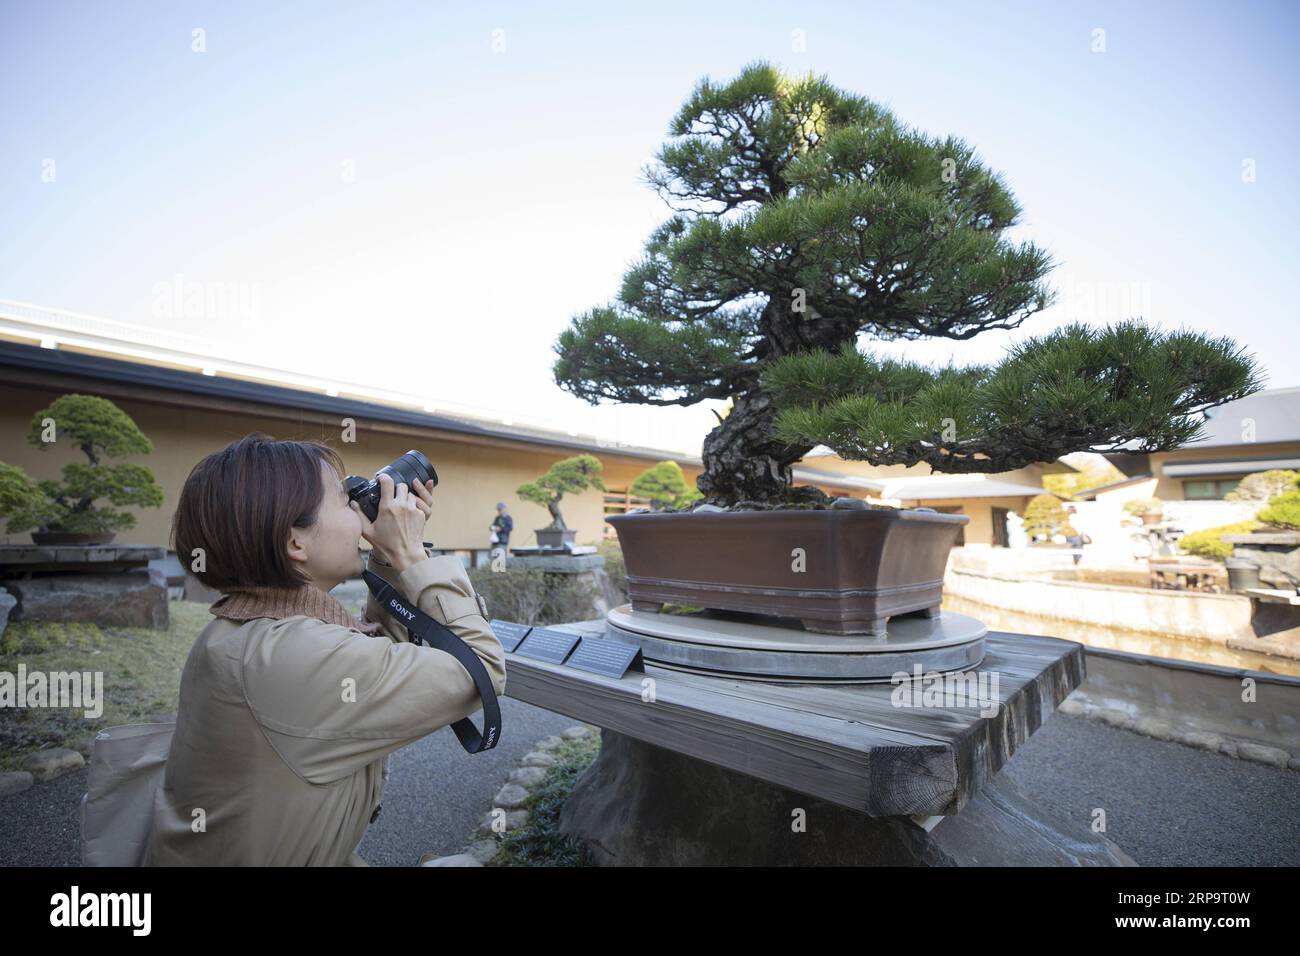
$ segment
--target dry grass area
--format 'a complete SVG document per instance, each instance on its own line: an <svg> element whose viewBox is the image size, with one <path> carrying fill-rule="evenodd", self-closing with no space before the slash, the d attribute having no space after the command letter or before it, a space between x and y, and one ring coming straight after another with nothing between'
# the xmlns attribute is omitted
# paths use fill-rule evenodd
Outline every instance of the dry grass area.
<svg viewBox="0 0 1300 956"><path fill-rule="evenodd" d="M105 727L146 721L152 714L175 713L178 705L180 674L195 637L212 618L205 603L175 601L170 604L170 627L165 631L131 627L101 627L92 623L68 623L11 621L0 639L0 670L17 676L20 663L29 673L86 672L102 674L102 713L96 718L86 718L84 708L29 707L0 710L0 770L18 769L24 757L34 751L58 746L74 749Z"/></svg>

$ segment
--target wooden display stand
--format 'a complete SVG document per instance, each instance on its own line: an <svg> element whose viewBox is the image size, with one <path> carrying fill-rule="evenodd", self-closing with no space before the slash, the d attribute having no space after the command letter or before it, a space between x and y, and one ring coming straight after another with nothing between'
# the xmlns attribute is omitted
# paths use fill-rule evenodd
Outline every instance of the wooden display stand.
<svg viewBox="0 0 1300 956"><path fill-rule="evenodd" d="M891 684L799 684L746 680L665 668L650 662L618 679L508 654L506 695L603 727L602 754L579 780L562 815L562 829L585 840L600 861L609 864L848 863L899 865L994 864L1055 865L1132 865L1130 858L1082 821L1065 821L1036 810L1005 781L994 781L997 771L1085 678L1082 644L1048 638L989 632L983 659L967 676L997 675L995 714L988 706L897 705L914 696ZM608 624L603 618L552 629L604 638ZM807 829L796 830L799 810Z"/></svg>

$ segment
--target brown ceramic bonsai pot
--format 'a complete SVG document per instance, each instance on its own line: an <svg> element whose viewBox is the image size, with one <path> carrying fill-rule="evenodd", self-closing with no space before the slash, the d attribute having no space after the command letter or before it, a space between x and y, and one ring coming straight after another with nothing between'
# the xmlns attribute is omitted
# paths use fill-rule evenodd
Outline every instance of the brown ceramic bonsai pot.
<svg viewBox="0 0 1300 956"><path fill-rule="evenodd" d="M607 517L618 533L627 571L627 587L633 610L658 612L665 602L799 619L807 630L825 633L884 635L888 617L919 611L936 616L942 599L942 584L949 553L968 517L929 511L885 509L863 510L815 509L723 512L632 513Z"/></svg>

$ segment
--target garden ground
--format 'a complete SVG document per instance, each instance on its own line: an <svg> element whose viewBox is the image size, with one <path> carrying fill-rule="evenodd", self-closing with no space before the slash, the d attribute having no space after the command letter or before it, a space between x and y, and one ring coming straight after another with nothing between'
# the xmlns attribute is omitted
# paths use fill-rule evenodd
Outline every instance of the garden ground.
<svg viewBox="0 0 1300 956"><path fill-rule="evenodd" d="M1107 835L1142 865L1300 865L1300 773L1237 760L1055 713L1001 771L1044 808L1090 823L1097 808L1106 811ZM19 626L6 631L0 670L14 670L18 653L30 668L102 670L117 677L105 687L104 717L94 722L53 709L6 713L0 724L0 750L7 770L18 764L23 750L75 744L99 728L176 710L177 678L195 633L208 619L206 606L173 601L171 626L166 633L126 628ZM447 728L393 754L381 817L368 831L358 850L373 865L414 865L422 854L453 855L468 843L512 766L542 738L572 726L574 719L504 697L502 743L489 753L467 756ZM86 788L86 769L0 799L0 865L76 865L79 861L79 801ZM529 830L512 839L495 865L572 865L582 861L554 831L559 807L578 773L596 754L589 742L578 741L556 753L561 761L533 795Z"/></svg>

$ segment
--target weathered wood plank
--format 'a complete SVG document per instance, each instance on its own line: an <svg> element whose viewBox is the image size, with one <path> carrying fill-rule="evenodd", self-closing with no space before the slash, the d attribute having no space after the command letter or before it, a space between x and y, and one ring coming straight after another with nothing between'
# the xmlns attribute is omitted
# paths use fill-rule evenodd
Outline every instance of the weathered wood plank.
<svg viewBox="0 0 1300 956"><path fill-rule="evenodd" d="M983 718L978 708L896 707L891 701L892 685L799 685L732 680L647 666L645 674L630 674L618 680L507 654L507 695L703 760L875 816L952 814L960 810L1084 677L1083 645L1055 639L996 633L989 635L987 653L977 671L998 675L997 715ZM598 622L584 622L565 629L599 633Z"/></svg>

